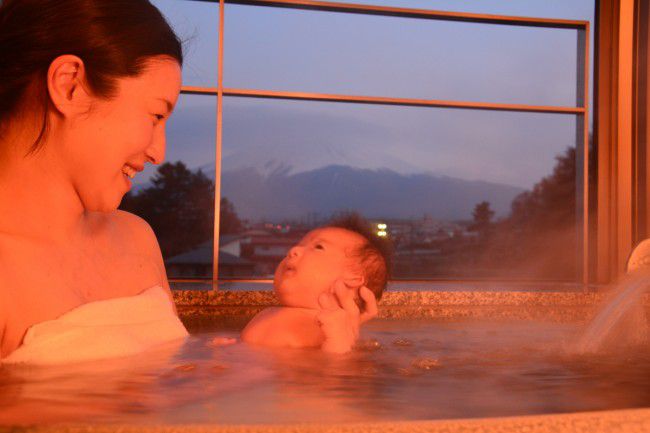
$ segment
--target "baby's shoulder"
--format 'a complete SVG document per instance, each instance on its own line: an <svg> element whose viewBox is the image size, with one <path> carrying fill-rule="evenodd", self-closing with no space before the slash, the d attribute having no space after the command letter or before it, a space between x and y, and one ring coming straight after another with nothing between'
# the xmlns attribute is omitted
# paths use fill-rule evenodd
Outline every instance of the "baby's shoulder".
<svg viewBox="0 0 650 433"><path fill-rule="evenodd" d="M318 312L317 310L302 308L278 307L271 307L263 310L254 317L252 321L267 326L279 327L284 326L294 327L307 324L316 323L315 319Z"/></svg>
<svg viewBox="0 0 650 433"><path fill-rule="evenodd" d="M260 312L249 322L242 332L242 341L254 344L259 344L271 346L294 347L308 347L317 346L322 343L322 336L316 320L317 311L307 309L279 307L271 307Z"/></svg>
<svg viewBox="0 0 650 433"><path fill-rule="evenodd" d="M255 315L248 323L242 332L242 341L255 342L252 340L258 340L264 336L268 332L269 328L276 328L282 324L285 315L283 311L286 308L278 307L272 307L264 309Z"/></svg>

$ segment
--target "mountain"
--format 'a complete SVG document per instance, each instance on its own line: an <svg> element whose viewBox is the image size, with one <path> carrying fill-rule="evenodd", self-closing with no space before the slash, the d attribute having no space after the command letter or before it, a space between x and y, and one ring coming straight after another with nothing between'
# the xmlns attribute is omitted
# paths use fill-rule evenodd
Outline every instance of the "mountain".
<svg viewBox="0 0 650 433"><path fill-rule="evenodd" d="M222 178L222 195L232 201L239 216L252 221L301 218L311 214L318 214L322 218L340 210L359 210L365 217L399 218L421 217L425 213L436 219L449 220L470 219L475 205L482 201L488 201L498 217L508 215L513 198L525 190L513 186L481 181L471 181L450 177L423 173L417 174L405 174L386 169L366 169L340 165L332 165L294 174L289 167L271 163L265 168L247 167L224 171ZM214 180L214 166L210 164L199 168L210 178ZM148 182L134 185L133 191L137 192L152 185Z"/></svg>
<svg viewBox="0 0 650 433"><path fill-rule="evenodd" d="M352 108L339 104L302 104L262 101L252 104L248 101L235 98L224 112L224 123L229 126L223 130L222 165L229 170L235 170L253 167L261 174L268 175L278 171L294 174L313 170L330 165L341 164L367 169L389 168L400 173L414 173L423 171L423 167L434 167L428 159L424 164L410 152L405 152L405 148L414 146L385 123L393 118L385 118L386 113L376 107Z"/></svg>
<svg viewBox="0 0 650 433"><path fill-rule="evenodd" d="M338 210L358 210L367 217L402 218L420 217L425 213L435 218L447 220L470 219L475 205L482 201L488 201L498 216L509 213L511 200L524 190L511 186L479 181L470 181L428 174L402 174L388 169L362 169L339 165L328 166L292 174L290 170L276 170L264 175L254 167L243 168L222 172L222 195L232 201L240 217L254 221L268 219L300 218L315 213L325 217ZM206 170L206 174L213 178L215 173Z"/></svg>
<svg viewBox="0 0 650 433"><path fill-rule="evenodd" d="M379 169L383 167L388 167L392 170L403 174L421 172L420 168L400 158L399 153L399 148L389 149L378 149L363 145L348 146L338 143L325 143L321 146L313 146L307 147L283 142L274 144L272 155L267 152L262 151L257 147L238 146L237 152L224 152L222 166L232 170L239 170L253 167L261 174L267 176L279 174L291 175L314 170L331 165L336 165L343 161L352 166L365 169ZM205 166L204 172L211 170L214 166Z"/></svg>

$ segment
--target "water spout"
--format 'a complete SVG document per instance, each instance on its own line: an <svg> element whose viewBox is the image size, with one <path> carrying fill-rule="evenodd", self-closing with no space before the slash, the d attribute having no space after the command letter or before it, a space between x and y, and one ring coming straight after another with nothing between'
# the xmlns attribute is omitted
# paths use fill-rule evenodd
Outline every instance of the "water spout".
<svg viewBox="0 0 650 433"><path fill-rule="evenodd" d="M633 250L628 259L626 268L627 274L614 288L577 343L577 352L582 353L591 353L603 350L607 342L615 341L619 345L629 342L639 342L647 337L647 323L642 304L642 296L650 284L650 239L646 239Z"/></svg>

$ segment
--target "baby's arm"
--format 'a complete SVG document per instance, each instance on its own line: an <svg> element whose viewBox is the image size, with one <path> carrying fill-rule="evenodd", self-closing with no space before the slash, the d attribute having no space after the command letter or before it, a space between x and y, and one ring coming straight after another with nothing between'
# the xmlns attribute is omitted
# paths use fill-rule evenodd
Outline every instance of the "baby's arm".
<svg viewBox="0 0 650 433"><path fill-rule="evenodd" d="M359 288L359 295L365 302L365 310L361 313L354 299L354 290L350 290L342 281L337 281L334 288L334 295L327 293L322 294L319 298L321 310L317 316L318 322L324 335L324 340L321 346L322 351L334 353L345 353L350 351L356 342L359 335L359 328L361 324L369 320L377 315L377 306L374 294L366 286Z"/></svg>

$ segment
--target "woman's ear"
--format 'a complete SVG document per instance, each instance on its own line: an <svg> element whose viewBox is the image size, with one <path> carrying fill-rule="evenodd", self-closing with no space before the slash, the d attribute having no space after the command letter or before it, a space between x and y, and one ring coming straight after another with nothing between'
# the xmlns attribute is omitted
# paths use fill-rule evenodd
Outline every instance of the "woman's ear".
<svg viewBox="0 0 650 433"><path fill-rule="evenodd" d="M58 57L50 64L47 77L47 83L49 96L53 105L59 113L66 117L87 112L90 106L90 96L83 84L85 81L85 70L83 61L79 57L72 55L63 55Z"/></svg>

